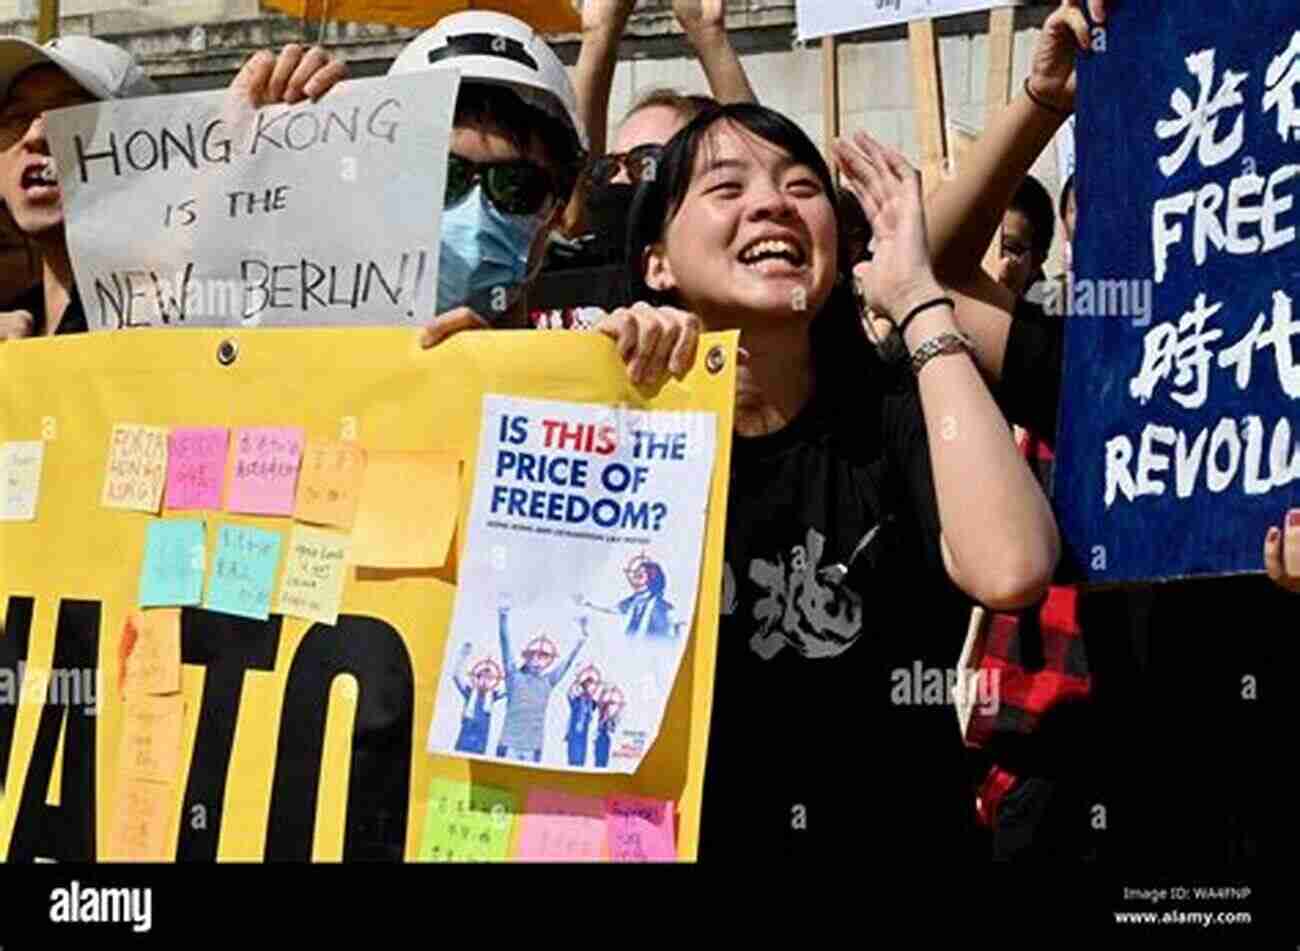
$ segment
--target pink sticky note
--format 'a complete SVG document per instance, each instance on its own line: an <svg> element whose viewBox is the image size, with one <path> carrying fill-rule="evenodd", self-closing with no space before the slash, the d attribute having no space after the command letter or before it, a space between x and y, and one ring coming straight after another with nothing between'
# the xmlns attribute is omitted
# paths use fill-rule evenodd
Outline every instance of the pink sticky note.
<svg viewBox="0 0 1300 951"><path fill-rule="evenodd" d="M522 826L517 856L522 860L537 862L592 862L604 860L606 833L604 817L604 804L599 799L543 790L533 790L528 795L525 813L521 818Z"/></svg>
<svg viewBox="0 0 1300 951"><path fill-rule="evenodd" d="M226 428L175 428L169 434L166 506L172 510L221 509L222 487L224 482L229 433Z"/></svg>
<svg viewBox="0 0 1300 951"><path fill-rule="evenodd" d="M291 515L294 508L296 486L304 440L303 430L296 428L248 428L235 430L235 450L226 509L234 513L261 515Z"/></svg>
<svg viewBox="0 0 1300 951"><path fill-rule="evenodd" d="M610 796L606 801L608 832L608 845L612 862L648 862L677 860L674 830L674 811L672 802L628 796Z"/></svg>

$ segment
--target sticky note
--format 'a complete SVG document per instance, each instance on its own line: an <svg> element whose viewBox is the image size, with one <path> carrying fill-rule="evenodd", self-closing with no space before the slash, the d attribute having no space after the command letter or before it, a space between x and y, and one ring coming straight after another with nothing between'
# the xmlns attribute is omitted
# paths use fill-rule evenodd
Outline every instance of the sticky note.
<svg viewBox="0 0 1300 951"><path fill-rule="evenodd" d="M200 604L203 586L205 553L205 529L203 521L188 519L162 519L149 522L141 571L138 602L141 607L191 606Z"/></svg>
<svg viewBox="0 0 1300 951"><path fill-rule="evenodd" d="M175 428L169 434L166 492L166 506L173 510L220 509L228 448L229 432L224 428Z"/></svg>
<svg viewBox="0 0 1300 951"><path fill-rule="evenodd" d="M0 521L31 521L35 519L43 459L44 443L39 441L26 442L6 442L0 445L0 514Z"/></svg>
<svg viewBox="0 0 1300 951"><path fill-rule="evenodd" d="M423 838L419 856L421 860L440 862L481 861L502 861L507 857L515 818L516 800L510 792L496 788L434 778L430 787Z"/></svg>
<svg viewBox="0 0 1300 951"><path fill-rule="evenodd" d="M354 443L338 441L309 440L304 451L298 485L294 516L298 521L351 529L354 523L366 465L366 451Z"/></svg>
<svg viewBox="0 0 1300 951"><path fill-rule="evenodd" d="M358 565L381 568L434 568L444 565L455 525L459 502L459 460L450 454L431 452L368 452L363 487L352 538L352 561Z"/></svg>
<svg viewBox="0 0 1300 951"><path fill-rule="evenodd" d="M129 644L123 651L124 673L123 694L129 696L174 694L181 690L181 661L180 608L167 608L134 613L127 622Z"/></svg>
<svg viewBox="0 0 1300 951"><path fill-rule="evenodd" d="M296 525L291 532L283 577L275 608L277 613L334 625L337 619L345 580L349 539L345 534Z"/></svg>
<svg viewBox="0 0 1300 951"><path fill-rule="evenodd" d="M521 830L518 857L527 861L591 862L603 860L607 838L604 802L600 799L544 790L531 790L528 795L524 813L521 817Z"/></svg>
<svg viewBox="0 0 1300 951"><path fill-rule="evenodd" d="M101 502L104 507L157 513L160 507L167 469L167 431L163 428L132 424L117 424L113 426Z"/></svg>
<svg viewBox="0 0 1300 951"><path fill-rule="evenodd" d="M225 524L219 528L217 542L203 607L210 610L261 620L268 618L277 571L282 537L280 533L245 525Z"/></svg>
<svg viewBox="0 0 1300 951"><path fill-rule="evenodd" d="M304 439L303 430L294 428L248 428L235 430L235 452L226 507L229 512L266 515L292 515L294 507L295 492Z"/></svg>
<svg viewBox="0 0 1300 951"><path fill-rule="evenodd" d="M612 796L606 798L606 813L609 854L613 862L648 862L677 860L675 841L673 804L666 801L628 796Z"/></svg>
<svg viewBox="0 0 1300 951"><path fill-rule="evenodd" d="M125 706L125 717L120 766L122 773L129 778L169 783L178 778L184 707L182 695L178 693L168 696L140 696L129 698Z"/></svg>
<svg viewBox="0 0 1300 951"><path fill-rule="evenodd" d="M108 861L165 861L172 857L166 854L168 821L170 809L175 801L177 788L174 784L153 782L120 776L107 857Z"/></svg>

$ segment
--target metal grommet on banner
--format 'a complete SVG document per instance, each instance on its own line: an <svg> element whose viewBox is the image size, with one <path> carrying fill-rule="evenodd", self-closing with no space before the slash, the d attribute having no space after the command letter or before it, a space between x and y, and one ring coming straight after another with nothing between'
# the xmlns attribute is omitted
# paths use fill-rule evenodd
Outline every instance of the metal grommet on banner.
<svg viewBox="0 0 1300 951"><path fill-rule="evenodd" d="M228 366L234 363L238 356L238 345L233 339L227 339L220 342L217 352L217 359L220 364L224 366Z"/></svg>
<svg viewBox="0 0 1300 951"><path fill-rule="evenodd" d="M723 370L726 365L725 350L720 346L715 346L708 351L705 362L708 372L715 375Z"/></svg>

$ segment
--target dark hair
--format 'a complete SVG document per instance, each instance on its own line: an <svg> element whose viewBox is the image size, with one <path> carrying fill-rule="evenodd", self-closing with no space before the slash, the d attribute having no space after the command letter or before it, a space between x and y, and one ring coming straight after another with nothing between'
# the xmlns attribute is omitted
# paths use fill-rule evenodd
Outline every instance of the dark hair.
<svg viewBox="0 0 1300 951"><path fill-rule="evenodd" d="M687 122L693 120L704 112L719 107L718 101L709 96L694 94L683 94L671 88L662 87L650 90L641 96L624 116L624 123L637 113L649 108L659 107L671 109Z"/></svg>
<svg viewBox="0 0 1300 951"><path fill-rule="evenodd" d="M853 192L842 185L837 192L837 207L840 224L844 231L844 243L848 256L840 262L841 269L847 277L851 277L853 265L866 258L868 248L873 236L873 231L859 200Z"/></svg>
<svg viewBox="0 0 1300 951"><path fill-rule="evenodd" d="M526 152L534 141L539 142L551 165L548 170L552 175L561 205L568 202L587 157L574 131L552 115L526 102L514 91L502 85L480 82L468 82L461 85L456 102L453 127L478 122L492 125L522 152Z"/></svg>
<svg viewBox="0 0 1300 951"><path fill-rule="evenodd" d="M1067 206L1070 198L1074 191L1075 181L1075 174L1072 172L1067 178L1060 192L1059 205L1059 215L1063 220L1066 215Z"/></svg>
<svg viewBox="0 0 1300 951"><path fill-rule="evenodd" d="M1050 252L1054 237L1055 215L1053 202L1047 190L1038 179L1027 174L1011 201L1008 210L1018 211L1026 217L1033 231L1033 242L1032 249L1040 264L1046 260Z"/></svg>
<svg viewBox="0 0 1300 951"><path fill-rule="evenodd" d="M821 152L797 124L774 109L751 103L734 103L714 106L693 119L666 144L654 179L641 185L630 213L626 262L629 289L632 301L645 301L657 306L678 306L676 294L656 291L646 284L642 262L645 250L660 241L689 190L697 157L715 124L729 121L782 150L814 172L830 202L836 219L839 262L847 261L847 237L836 201L836 186ZM860 384L864 361L874 354L863 331L851 283L840 274L825 305L812 321L812 352L820 374L828 384L842 378L841 370L853 369Z"/></svg>

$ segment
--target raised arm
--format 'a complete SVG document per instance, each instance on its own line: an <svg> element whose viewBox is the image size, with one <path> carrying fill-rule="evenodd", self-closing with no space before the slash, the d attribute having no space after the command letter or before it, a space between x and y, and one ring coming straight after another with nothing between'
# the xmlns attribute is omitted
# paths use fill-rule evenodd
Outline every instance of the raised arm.
<svg viewBox="0 0 1300 951"><path fill-rule="evenodd" d="M1078 49L1090 49L1091 38L1080 0L1064 0L1043 25L1033 55L1027 84L1034 97L1022 92L994 118L965 157L958 177L939 186L926 206L933 271L937 280L958 294L958 325L971 337L979 367L993 379L1000 379L1015 296L984 271L981 262L1021 181L1073 110L1076 84L1075 63ZM1107 0L1087 0L1092 20L1104 23ZM848 151L840 160L852 159Z"/></svg>
<svg viewBox="0 0 1300 951"><path fill-rule="evenodd" d="M586 618L582 618L578 621L581 632L577 644L559 667L549 675L549 681L553 687L563 678L571 666L579 652L585 644L588 638L588 630Z"/></svg>
<svg viewBox="0 0 1300 951"><path fill-rule="evenodd" d="M1035 603L1046 591L1058 558L1059 540L1053 515L1038 483L1016 449L1008 427L969 354L951 349L959 340L952 307L941 305L928 307L908 323L903 337L910 353L917 354L924 346L945 342L948 349L924 363L917 371L945 567L953 581L974 599L996 610L1016 609ZM919 176L900 154L864 137L866 176L852 184L874 229L875 253L871 262L857 265L855 272L875 309L897 323L919 305L945 294L930 267Z"/></svg>
<svg viewBox="0 0 1300 951"><path fill-rule="evenodd" d="M499 636L503 662L503 668L507 673L507 677L512 669L512 661L513 653L510 646L508 626L508 617L509 609L503 605L498 607L499 629Z"/></svg>
<svg viewBox="0 0 1300 951"><path fill-rule="evenodd" d="M725 0L673 0L673 10L704 71L714 98L723 103L756 102L756 97L743 66L727 35L725 20Z"/></svg>
<svg viewBox="0 0 1300 951"><path fill-rule="evenodd" d="M586 0L582 10L582 40L574 75L579 114L589 136L592 157L604 154L606 150L609 105L619 43L635 4L635 0Z"/></svg>

